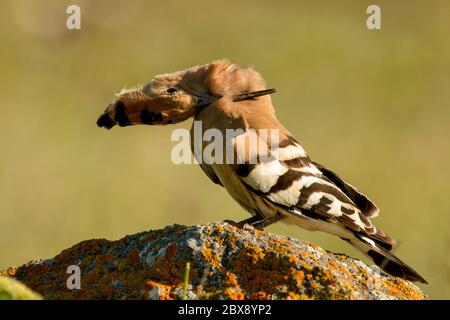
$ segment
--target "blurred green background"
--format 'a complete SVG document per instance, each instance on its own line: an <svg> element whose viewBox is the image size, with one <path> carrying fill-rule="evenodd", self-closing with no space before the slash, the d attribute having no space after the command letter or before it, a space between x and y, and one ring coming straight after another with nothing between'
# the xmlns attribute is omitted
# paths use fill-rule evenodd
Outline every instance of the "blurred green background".
<svg viewBox="0 0 450 320"><path fill-rule="evenodd" d="M421 286L433 298L450 298L450 169L450 1L228 1L219 2L203 1L14 1L0 1L0 90L1 94L0 161L0 268L22 264L32 259L47 258L80 241L93 238L117 239L129 234L173 224L198 224L227 219L239 220L249 216L221 188L212 184L199 168L193 165L175 166L170 159L172 129L179 127L189 128L191 120L176 126L115 128L110 131L96 128L95 120L121 88L147 82L156 74L178 70L224 57L241 64L251 64L264 76L269 87L276 87L279 92L272 96L279 119L303 144L313 159L329 167L358 187L381 207L381 215L375 222L401 243L396 253L429 281L429 286ZM335 237L278 224L270 227L270 231L313 241L330 250L361 257L356 251ZM369 4L379 4L382 11L382 30L372 32L366 28L366 9ZM80 5L82 13L82 29L71 31L66 29L66 7L71 4Z"/></svg>

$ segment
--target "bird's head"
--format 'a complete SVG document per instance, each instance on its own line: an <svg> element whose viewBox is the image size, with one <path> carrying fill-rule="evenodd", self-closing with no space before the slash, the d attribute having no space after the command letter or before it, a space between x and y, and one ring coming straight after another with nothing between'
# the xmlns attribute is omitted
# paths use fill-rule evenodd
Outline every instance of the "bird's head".
<svg viewBox="0 0 450 320"><path fill-rule="evenodd" d="M240 67L225 60L219 60L207 65L194 67L189 69L168 74L156 75L148 84L129 89L124 89L117 93L114 100L97 120L97 126L109 129L116 125L125 126L142 124L153 125L159 124L163 125L181 122L193 116L201 109L224 97L228 97L234 102L253 99L257 97L275 92L275 89L264 89L264 82L257 72L247 67Z"/></svg>

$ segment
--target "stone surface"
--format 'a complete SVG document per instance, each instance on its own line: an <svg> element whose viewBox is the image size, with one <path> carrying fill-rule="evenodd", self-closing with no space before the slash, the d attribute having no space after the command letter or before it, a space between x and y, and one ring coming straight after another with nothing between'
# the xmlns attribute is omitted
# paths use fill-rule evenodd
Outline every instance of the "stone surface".
<svg viewBox="0 0 450 320"><path fill-rule="evenodd" d="M13 276L47 299L178 299L182 297L184 276L186 263L190 261L191 269L186 299L426 299L426 295L416 286L410 282L381 273L358 260L326 251L312 243L249 228L241 229L227 223L214 223L189 227L176 225L160 230L144 232L126 237L117 241L97 240L84 241L62 252L54 258L30 263L17 268L5 270L3 274ZM71 265L78 265L81 270L81 290L68 290L66 283L68 276L67 267Z"/></svg>

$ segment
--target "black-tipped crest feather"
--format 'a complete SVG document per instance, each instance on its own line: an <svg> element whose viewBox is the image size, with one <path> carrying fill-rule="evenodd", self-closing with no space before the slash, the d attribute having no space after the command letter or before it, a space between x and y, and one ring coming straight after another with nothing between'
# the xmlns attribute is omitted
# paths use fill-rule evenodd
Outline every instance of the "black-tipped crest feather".
<svg viewBox="0 0 450 320"><path fill-rule="evenodd" d="M253 99L260 96L271 94L276 92L276 91L273 87L272 89L268 89L257 91L239 94L234 96L233 99L234 102Z"/></svg>

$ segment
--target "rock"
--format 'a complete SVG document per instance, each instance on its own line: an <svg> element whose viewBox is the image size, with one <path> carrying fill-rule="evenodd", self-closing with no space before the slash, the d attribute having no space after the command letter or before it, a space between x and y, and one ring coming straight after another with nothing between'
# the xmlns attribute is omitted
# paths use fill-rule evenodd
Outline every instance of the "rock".
<svg viewBox="0 0 450 320"><path fill-rule="evenodd" d="M416 286L410 282L390 276L370 267L358 260L339 254L333 254L312 243L249 228L241 229L227 223L214 223L189 227L176 225L159 230L144 232L126 237L117 241L97 240L84 241L64 251L52 259L29 263L16 269L8 269L5 273L15 277L47 299L180 299L183 294L183 282L186 264L190 262L191 268L186 297L190 299L427 299L426 295ZM70 265L79 265L81 272L81 289L67 289L66 281L72 275L66 271Z"/></svg>

